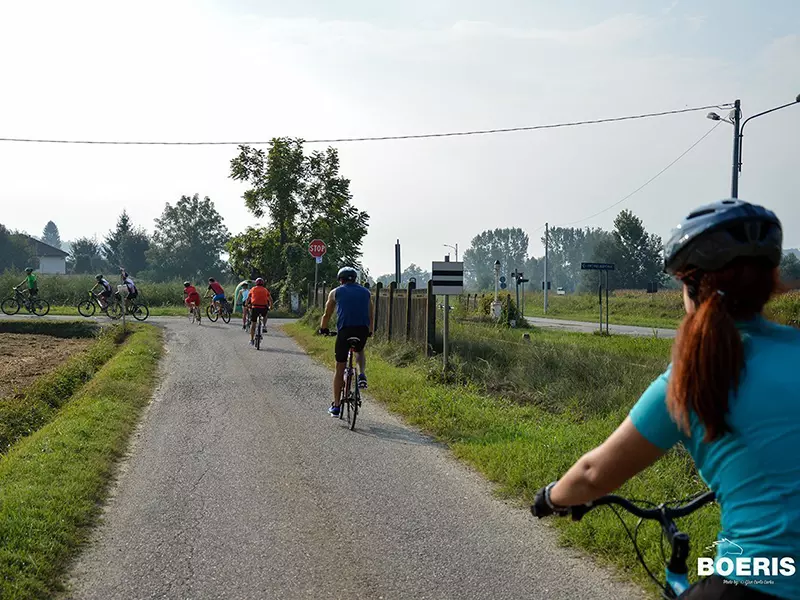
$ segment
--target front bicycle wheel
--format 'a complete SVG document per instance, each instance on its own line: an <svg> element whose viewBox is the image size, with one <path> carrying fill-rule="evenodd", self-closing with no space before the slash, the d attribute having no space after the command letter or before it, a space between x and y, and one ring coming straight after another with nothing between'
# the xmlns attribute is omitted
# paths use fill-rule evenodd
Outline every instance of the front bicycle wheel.
<svg viewBox="0 0 800 600"><path fill-rule="evenodd" d="M145 305L133 304L131 308L131 313L134 318L139 321L145 321L149 316L149 308Z"/></svg>
<svg viewBox="0 0 800 600"><path fill-rule="evenodd" d="M8 298L4 299L0 305L0 310L5 314L10 316L16 314L20 309L20 304L18 300L12 296Z"/></svg>
<svg viewBox="0 0 800 600"><path fill-rule="evenodd" d="M84 300L77 305L77 309L80 315L85 317L89 317L93 316L96 310L96 306L94 302L90 300Z"/></svg>
<svg viewBox="0 0 800 600"><path fill-rule="evenodd" d="M123 308L117 301L108 306L107 313L110 319L115 320L122 318Z"/></svg>
<svg viewBox="0 0 800 600"><path fill-rule="evenodd" d="M207 307L206 311L208 319L212 322L216 322L217 321L219 316L216 310L213 306L214 305L211 305Z"/></svg>
<svg viewBox="0 0 800 600"><path fill-rule="evenodd" d="M45 300L37 298L31 302L31 308L32 312L38 316L44 316L48 314L50 309L49 302Z"/></svg>

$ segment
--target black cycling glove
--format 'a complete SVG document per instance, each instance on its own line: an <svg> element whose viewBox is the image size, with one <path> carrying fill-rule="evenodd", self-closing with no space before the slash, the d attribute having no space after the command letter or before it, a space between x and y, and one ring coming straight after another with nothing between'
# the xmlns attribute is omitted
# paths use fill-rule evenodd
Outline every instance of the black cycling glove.
<svg viewBox="0 0 800 600"><path fill-rule="evenodd" d="M533 505L531 507L531 513L538 518L542 518L550 515L567 516L570 512L570 507L561 507L553 504L550 499L550 491L556 482L552 482L538 491L535 496Z"/></svg>

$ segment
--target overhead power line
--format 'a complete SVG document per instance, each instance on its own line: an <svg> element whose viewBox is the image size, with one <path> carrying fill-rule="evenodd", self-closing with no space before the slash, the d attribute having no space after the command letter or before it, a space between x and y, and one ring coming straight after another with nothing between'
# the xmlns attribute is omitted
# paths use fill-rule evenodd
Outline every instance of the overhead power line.
<svg viewBox="0 0 800 600"><path fill-rule="evenodd" d="M551 129L617 122L671 115L731 106L729 103L725 103L657 112L653 112L626 116L518 127L404 135L338 138L305 140L305 144L312 144L401 140L472 136ZM164 146L204 146L227 145L269 145L272 141L134 141L112 140L79 140L2 137L0 142L98 145L141 145Z"/></svg>
<svg viewBox="0 0 800 600"><path fill-rule="evenodd" d="M707 137L723 122L719 120L716 124L671 162L657 173L636 189L621 199L598 212L584 218L556 226L563 227L574 225L586 221L602 214L624 202L642 190L673 166L704 140Z"/></svg>

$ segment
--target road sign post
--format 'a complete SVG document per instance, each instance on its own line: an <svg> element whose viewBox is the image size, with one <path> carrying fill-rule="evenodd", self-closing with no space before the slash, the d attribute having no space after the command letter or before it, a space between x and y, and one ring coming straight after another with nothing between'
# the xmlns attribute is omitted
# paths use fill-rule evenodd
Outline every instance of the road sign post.
<svg viewBox="0 0 800 600"><path fill-rule="evenodd" d="M449 296L463 294L464 273L463 262L450 262L448 257L442 262L433 262L431 273L431 294L436 295L444 295L443 312L443 369L448 369L449 353Z"/></svg>
<svg viewBox="0 0 800 600"><path fill-rule="evenodd" d="M315 305L316 304L316 300L318 281L318 271L319 265L322 261L322 258L327 251L327 247L324 241L319 239L315 239L310 242L308 250L311 256L315 258L315 269L314 292Z"/></svg>
<svg viewBox="0 0 800 600"><path fill-rule="evenodd" d="M612 263L581 262L581 270L596 270L605 271L606 283L606 334L609 334L609 290L608 292L609 285L608 272L615 269L615 265ZM602 276L601 276L598 290L600 318L600 332L602 333L603 326L602 319L603 315L602 290Z"/></svg>

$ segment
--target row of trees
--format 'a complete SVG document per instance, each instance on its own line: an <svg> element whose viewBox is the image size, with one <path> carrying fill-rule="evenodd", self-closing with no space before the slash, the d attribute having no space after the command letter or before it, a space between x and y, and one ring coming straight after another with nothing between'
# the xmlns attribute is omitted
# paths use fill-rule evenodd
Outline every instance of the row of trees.
<svg viewBox="0 0 800 600"><path fill-rule="evenodd" d="M109 232L102 241L85 237L74 240L70 245L69 270L74 273L92 273L112 271L123 265L129 273L153 281L163 281L175 278L196 279L228 271L221 257L229 237L221 217L208 197L202 199L196 194L192 196L182 196L174 206L167 203L162 215L156 219L154 232L151 236L141 227L136 227L125 210L121 213L114 229Z"/></svg>

